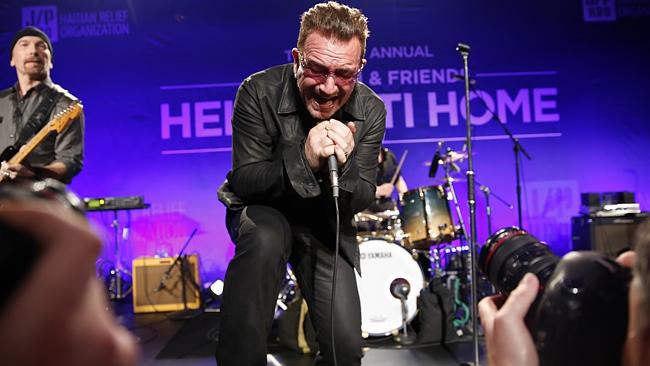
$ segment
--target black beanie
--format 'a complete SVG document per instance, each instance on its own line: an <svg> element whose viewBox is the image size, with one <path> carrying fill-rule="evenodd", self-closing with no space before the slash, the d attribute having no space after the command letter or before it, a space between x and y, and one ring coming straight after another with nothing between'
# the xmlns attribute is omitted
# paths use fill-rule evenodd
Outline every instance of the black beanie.
<svg viewBox="0 0 650 366"><path fill-rule="evenodd" d="M10 59L11 59L13 52L14 47L20 38L27 36L33 36L41 38L47 45L49 49L52 56L53 56L53 50L51 42L48 36L44 32L37 28L32 26L27 26L21 30L16 33L12 41L10 49Z"/></svg>

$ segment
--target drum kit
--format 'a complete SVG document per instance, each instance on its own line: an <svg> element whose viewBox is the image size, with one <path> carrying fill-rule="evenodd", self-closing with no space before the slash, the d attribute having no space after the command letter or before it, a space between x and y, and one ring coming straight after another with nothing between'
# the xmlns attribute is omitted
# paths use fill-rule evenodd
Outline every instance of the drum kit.
<svg viewBox="0 0 650 366"><path fill-rule="evenodd" d="M465 230L453 183L458 180L451 177L456 168L456 163L468 156L463 152L455 152L449 149L444 157L437 157L432 164L438 164L444 168L445 176L440 185L415 188L403 193L400 198L400 208L381 212L361 212L354 217L360 231L357 236L360 252L361 276L356 275L361 303L363 337L373 337L395 335L397 340L400 330L406 332L408 324L417 314L417 299L423 289L427 288L430 281L435 278L442 279L452 288L465 265L464 256L469 252L465 243ZM455 205L458 223L452 220L450 201ZM430 172L430 176L434 175L437 167ZM458 240L460 245L453 244Z"/></svg>

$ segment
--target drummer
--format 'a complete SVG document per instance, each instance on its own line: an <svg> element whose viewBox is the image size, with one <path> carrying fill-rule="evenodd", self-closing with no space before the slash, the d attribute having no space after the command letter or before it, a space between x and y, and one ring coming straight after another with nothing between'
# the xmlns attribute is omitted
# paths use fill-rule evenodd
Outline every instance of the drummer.
<svg viewBox="0 0 650 366"><path fill-rule="evenodd" d="M408 191L407 185L403 177L400 172L395 180L394 177L398 164L395 154L387 148L382 146L378 156L378 168L376 180L377 189L375 195L375 200L367 210L374 213L379 213L387 211L393 211L397 210L397 201L393 198L396 189L400 200L404 193ZM394 180L394 185L390 182Z"/></svg>
<svg viewBox="0 0 650 366"><path fill-rule="evenodd" d="M375 232L385 230L386 220L390 220L397 217L399 213L397 206L397 202L394 198L395 191L397 191L399 198L408 190L407 183L398 171L396 179L394 178L398 165L395 154L387 148L382 146L378 156L378 167L376 179L376 183L377 187L374 202L364 211L356 215L357 228L361 236L368 235L363 232Z"/></svg>

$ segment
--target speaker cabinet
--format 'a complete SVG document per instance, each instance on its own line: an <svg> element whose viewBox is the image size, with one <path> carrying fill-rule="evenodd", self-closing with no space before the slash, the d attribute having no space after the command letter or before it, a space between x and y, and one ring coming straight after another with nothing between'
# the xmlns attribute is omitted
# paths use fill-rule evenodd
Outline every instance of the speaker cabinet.
<svg viewBox="0 0 650 366"><path fill-rule="evenodd" d="M198 309L200 305L198 259L196 255L182 256L177 262L175 257L158 258L152 257L140 257L133 260L133 307L135 313L172 311L186 309Z"/></svg>
<svg viewBox="0 0 650 366"><path fill-rule="evenodd" d="M573 250L593 250L611 256L616 256L626 249L632 248L635 232L639 224L649 216L646 212L641 214L612 217L581 216L572 218L572 238Z"/></svg>

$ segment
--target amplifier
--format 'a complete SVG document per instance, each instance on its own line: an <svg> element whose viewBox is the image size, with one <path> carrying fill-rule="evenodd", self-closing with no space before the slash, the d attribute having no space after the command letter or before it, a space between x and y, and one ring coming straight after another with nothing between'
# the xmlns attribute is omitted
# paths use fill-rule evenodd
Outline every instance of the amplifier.
<svg viewBox="0 0 650 366"><path fill-rule="evenodd" d="M584 216L572 217L572 250L593 250L613 257L632 247L635 234L638 225L648 217L647 213L636 214L614 217L604 217Z"/></svg>
<svg viewBox="0 0 650 366"><path fill-rule="evenodd" d="M200 305L198 259L197 255L188 255L180 258L173 268L168 272L177 257L156 258L152 257L140 257L133 260L133 273L132 277L133 283L133 307L135 313L172 311L186 309L183 300L183 288L184 288L187 309L198 309ZM186 275L184 282L181 275L181 265L185 270Z"/></svg>

